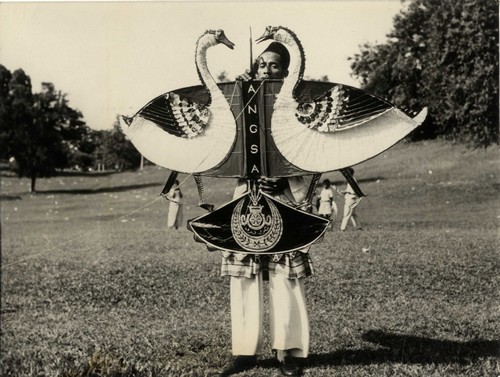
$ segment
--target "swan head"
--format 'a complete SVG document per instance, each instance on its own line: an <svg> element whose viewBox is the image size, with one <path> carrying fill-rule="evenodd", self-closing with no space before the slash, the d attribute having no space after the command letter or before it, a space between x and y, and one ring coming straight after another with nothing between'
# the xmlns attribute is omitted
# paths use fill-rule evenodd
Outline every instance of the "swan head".
<svg viewBox="0 0 500 377"><path fill-rule="evenodd" d="M256 43L259 43L271 39L284 44L289 44L290 39L297 40L296 35L292 31L285 27L281 26L274 27L272 26L267 26L264 33L261 37L256 40Z"/></svg>
<svg viewBox="0 0 500 377"><path fill-rule="evenodd" d="M221 28L217 30L207 30L200 38L198 42L199 43L201 42L206 45L210 47L219 44L223 44L229 48L234 50L234 43L233 43L226 37L224 32Z"/></svg>
<svg viewBox="0 0 500 377"><path fill-rule="evenodd" d="M268 26L262 36L256 40L256 44L268 40L273 40L286 46L291 56L291 77L295 77L299 80L302 79L305 67L305 55L303 47L300 41L294 32L287 28L282 26L272 27L274 26Z"/></svg>
<svg viewBox="0 0 500 377"><path fill-rule="evenodd" d="M266 40L274 39L275 34L278 32L279 28L280 27L277 27L267 26L262 36L256 39L255 42L258 43L262 42Z"/></svg>

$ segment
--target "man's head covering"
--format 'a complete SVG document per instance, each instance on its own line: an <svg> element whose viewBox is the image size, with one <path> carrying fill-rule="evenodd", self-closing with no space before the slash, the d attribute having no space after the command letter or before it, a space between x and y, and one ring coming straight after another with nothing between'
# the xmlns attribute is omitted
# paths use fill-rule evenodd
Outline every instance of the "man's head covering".
<svg viewBox="0 0 500 377"><path fill-rule="evenodd" d="M268 52L273 52L281 56L281 63L283 71L287 70L289 66L290 62L290 55L286 47L282 44L278 42L272 42L263 52L263 53Z"/></svg>

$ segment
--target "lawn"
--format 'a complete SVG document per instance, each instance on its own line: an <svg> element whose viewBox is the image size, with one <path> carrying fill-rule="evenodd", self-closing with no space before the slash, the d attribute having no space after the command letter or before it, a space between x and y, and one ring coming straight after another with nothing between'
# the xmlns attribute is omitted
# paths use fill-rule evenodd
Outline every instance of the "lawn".
<svg viewBox="0 0 500 377"><path fill-rule="evenodd" d="M1 359L3 376L202 376L215 374L230 357L229 281L218 276L220 257L192 240L192 234L184 228L177 232L166 230L168 202L158 197L169 172L151 165L141 172L84 175L72 174L38 181L38 195L28 195L29 181L1 173L1 210L2 232ZM438 142L403 143L355 169L363 191L369 195L358 207L364 231L334 231L328 233L323 243L312 248L316 274L306 282L311 329L311 356L304 366L305 376L499 376L500 324L498 223L500 215L498 197L500 156L496 148L474 151ZM234 180L206 179L207 199L220 205L231 197ZM197 205L197 195L193 179L189 177L181 188L186 198L185 219L204 213ZM260 357L260 366L241 376L278 376L267 342L267 353ZM341 184L342 175L334 173L324 175Z"/></svg>

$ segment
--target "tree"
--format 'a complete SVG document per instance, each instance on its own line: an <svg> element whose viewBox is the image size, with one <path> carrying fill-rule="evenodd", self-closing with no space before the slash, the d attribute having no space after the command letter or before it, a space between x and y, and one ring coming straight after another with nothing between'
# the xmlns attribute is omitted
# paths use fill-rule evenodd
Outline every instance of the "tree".
<svg viewBox="0 0 500 377"><path fill-rule="evenodd" d="M9 83L9 87L8 96L5 101L8 108L8 112L5 123L2 127L5 138L3 148L6 152L8 156L14 157L16 161L17 171L19 176L30 174L29 163L24 156L33 155L36 151L34 145L27 145L31 141L30 132L34 123L33 110L32 112L34 102L31 85L30 77L26 75L22 69L18 69L12 73ZM32 192L34 183L32 180Z"/></svg>
<svg viewBox="0 0 500 377"><path fill-rule="evenodd" d="M67 147L64 143L60 130L64 121L62 110L62 100L61 96L55 93L53 85L45 85L42 92L31 96L31 107L26 106L26 115L29 121L21 123L16 122L16 126L13 130L13 148L12 152L17 162L17 171L19 176L28 176L31 180L31 192L35 192L36 179L39 177L48 177L54 175L56 168L63 168L67 163L65 151Z"/></svg>
<svg viewBox="0 0 500 377"><path fill-rule="evenodd" d="M9 89L7 97L3 99L7 107L6 122L2 126L2 145L7 155L15 158L17 174L21 177L25 176L31 178L31 192L35 192L36 186L36 179L40 177L49 177L55 174L57 169L67 168L71 151L76 149L78 141L86 130L86 126L81 113L69 107L66 95L56 90L52 83L43 83L41 93L32 94L31 79L21 68L13 72L8 85ZM6 75L5 70L0 69Z"/></svg>
<svg viewBox="0 0 500 377"><path fill-rule="evenodd" d="M54 176L57 171L72 166L86 170L98 163L119 170L138 168L141 159L140 155L119 129L118 119L115 123L112 131L92 131L85 123L81 112L69 106L67 95L57 90L52 83L44 82L39 93L33 94L30 77L20 68L12 73L0 64L0 159L15 158L15 170L20 177L29 177L31 181L31 191L35 192L37 178Z"/></svg>
<svg viewBox="0 0 500 377"><path fill-rule="evenodd" d="M78 139L74 140L70 148L68 158L68 165L75 168L79 168L84 171L88 171L95 166L95 156L94 151L98 148L97 144L99 140L98 136L98 131L95 131L86 126L81 129L78 135Z"/></svg>
<svg viewBox="0 0 500 377"><path fill-rule="evenodd" d="M432 131L426 136L440 135L453 140L464 142L470 145L486 147L498 141L498 5L496 0L473 1L429 0L413 0L394 20L393 32L389 33L387 42L379 45L365 44L352 59L353 76L359 79L364 89L403 107L428 106L431 114L428 124L432 123Z"/></svg>
<svg viewBox="0 0 500 377"><path fill-rule="evenodd" d="M313 77L306 75L305 77L304 75L304 80L311 81L327 82L331 81L330 80L328 76L329 75L323 75L318 78Z"/></svg>
<svg viewBox="0 0 500 377"><path fill-rule="evenodd" d="M135 148L131 142L126 137L120 129L118 116L111 130L96 131L96 141L97 147L94 152L95 159L98 163L110 168L117 170L135 169L139 167L141 159L141 155Z"/></svg>
<svg viewBox="0 0 500 377"><path fill-rule="evenodd" d="M9 84L12 78L12 74L7 68L0 64L0 159L5 159L9 158L8 152L9 134L9 126L10 111Z"/></svg>
<svg viewBox="0 0 500 377"><path fill-rule="evenodd" d="M227 72L224 70L217 75L217 79L216 81L220 83L233 81L229 78L229 77Z"/></svg>

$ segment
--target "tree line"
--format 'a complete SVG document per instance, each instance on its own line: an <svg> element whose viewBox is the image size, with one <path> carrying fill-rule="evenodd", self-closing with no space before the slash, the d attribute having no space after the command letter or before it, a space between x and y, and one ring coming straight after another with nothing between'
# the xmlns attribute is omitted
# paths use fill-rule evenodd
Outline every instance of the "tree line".
<svg viewBox="0 0 500 377"><path fill-rule="evenodd" d="M413 134L413 138L424 138L441 137L475 147L486 147L499 142L499 25L498 0L412 0L394 19L393 29L385 43L379 44L367 43L360 47L360 52L353 56L351 66L354 77L359 79L364 89L372 93L383 97L401 107L429 107L429 116L423 127Z"/></svg>
<svg viewBox="0 0 500 377"><path fill-rule="evenodd" d="M81 112L71 107L65 93L58 91L52 83L42 83L40 92L33 93L30 77L20 68L12 72L0 64L0 160L9 161L12 169L21 177L31 178L31 192L35 191L37 178L52 176L68 168L85 171L110 169L119 170L139 167L141 156L120 130L118 120L114 124L112 130L94 130L87 126Z"/></svg>

